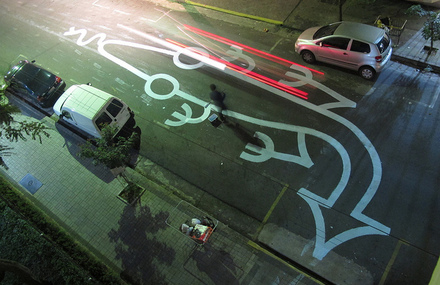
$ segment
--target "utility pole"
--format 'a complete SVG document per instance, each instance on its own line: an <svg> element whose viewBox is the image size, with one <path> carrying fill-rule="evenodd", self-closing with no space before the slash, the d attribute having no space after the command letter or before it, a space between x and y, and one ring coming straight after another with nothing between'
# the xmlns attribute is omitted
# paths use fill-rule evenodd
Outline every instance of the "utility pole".
<svg viewBox="0 0 440 285"><path fill-rule="evenodd" d="M342 21L343 20L342 15L342 6L345 4L346 0L339 0L339 21Z"/></svg>

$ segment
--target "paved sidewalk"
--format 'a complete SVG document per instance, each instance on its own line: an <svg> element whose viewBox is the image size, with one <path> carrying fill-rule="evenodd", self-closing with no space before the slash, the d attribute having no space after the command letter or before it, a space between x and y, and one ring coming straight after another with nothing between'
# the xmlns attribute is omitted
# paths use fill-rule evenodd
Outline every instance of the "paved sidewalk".
<svg viewBox="0 0 440 285"><path fill-rule="evenodd" d="M4 140L0 143L9 145L14 148L13 155L3 159L9 169L0 169L6 176L22 186L22 192L39 205L77 239L111 267L127 278L143 284L156 284L164 281L170 284L322 284L305 274L301 274L290 265L229 228L220 222L207 244L200 246L179 231L178 226L191 218L203 216L205 213L177 197L168 189L162 187L129 168L125 172L129 180L146 188L140 200L132 207L117 196L127 184L123 178L114 178L108 169L101 166L94 166L90 159L81 159L76 155L83 141L50 118L46 117L41 120L51 127L50 138L44 138L42 144L32 140L10 143ZM37 120L23 115L16 115L16 120ZM151 167L151 162L144 162L140 166Z"/></svg>

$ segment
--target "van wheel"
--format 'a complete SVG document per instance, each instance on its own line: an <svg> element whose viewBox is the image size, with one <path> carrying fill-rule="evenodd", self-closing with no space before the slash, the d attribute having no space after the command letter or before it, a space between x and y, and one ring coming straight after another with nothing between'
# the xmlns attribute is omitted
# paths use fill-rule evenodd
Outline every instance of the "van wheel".
<svg viewBox="0 0 440 285"><path fill-rule="evenodd" d="M305 50L301 52L302 59L307 63L311 64L316 62L316 61L315 57L313 53L307 50Z"/></svg>
<svg viewBox="0 0 440 285"><path fill-rule="evenodd" d="M375 74L375 70L373 68L366 66L364 66L359 69L359 73L361 77L367 80L372 80L374 78Z"/></svg>

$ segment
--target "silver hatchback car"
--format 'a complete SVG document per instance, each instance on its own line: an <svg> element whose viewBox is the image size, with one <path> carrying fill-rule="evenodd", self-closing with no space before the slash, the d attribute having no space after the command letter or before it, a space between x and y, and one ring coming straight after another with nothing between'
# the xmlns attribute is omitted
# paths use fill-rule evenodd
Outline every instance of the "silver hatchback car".
<svg viewBox="0 0 440 285"><path fill-rule="evenodd" d="M366 79L373 79L376 73L380 72L386 63L390 60L392 52L392 45L390 36L382 29L368 25L359 23L342 21L321 27L315 27L305 30L298 38L295 44L295 51L300 54L303 60L308 63L313 63L316 61L324 62L352 70L358 71L361 76Z"/></svg>

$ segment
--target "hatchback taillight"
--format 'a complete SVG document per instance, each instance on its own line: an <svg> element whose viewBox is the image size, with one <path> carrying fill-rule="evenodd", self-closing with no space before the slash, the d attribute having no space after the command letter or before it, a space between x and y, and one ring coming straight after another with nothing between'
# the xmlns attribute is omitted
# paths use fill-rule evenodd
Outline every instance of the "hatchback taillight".
<svg viewBox="0 0 440 285"><path fill-rule="evenodd" d="M56 83L60 83L61 82L61 78L57 76L55 76L56 80L55 79Z"/></svg>
<svg viewBox="0 0 440 285"><path fill-rule="evenodd" d="M381 56L376 56L375 58L376 62L381 62L382 60L382 56L380 55Z"/></svg>

